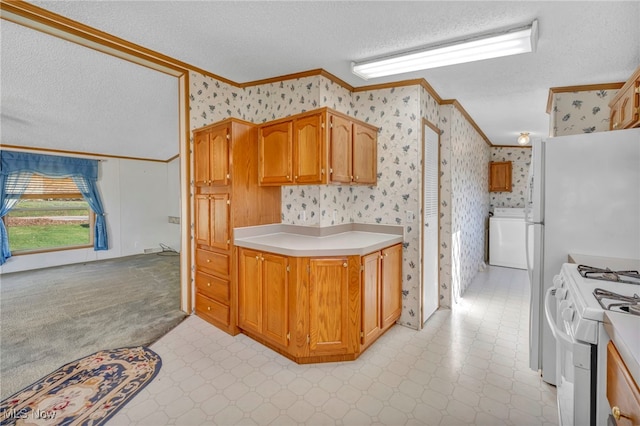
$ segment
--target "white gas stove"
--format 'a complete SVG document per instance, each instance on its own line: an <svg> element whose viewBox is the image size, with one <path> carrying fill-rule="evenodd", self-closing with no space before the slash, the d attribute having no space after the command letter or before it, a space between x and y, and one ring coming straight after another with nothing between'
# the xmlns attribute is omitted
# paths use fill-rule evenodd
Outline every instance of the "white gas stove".
<svg viewBox="0 0 640 426"><path fill-rule="evenodd" d="M563 265L559 274L554 277L554 286L547 292L545 303L547 319L556 339L557 354L557 389L560 425L606 425L609 411L609 406L606 397L606 348L609 338L603 326L605 309L633 315L640 312L640 276L637 271L627 268L618 274L611 270L567 263ZM555 295L556 308L551 307Z"/></svg>

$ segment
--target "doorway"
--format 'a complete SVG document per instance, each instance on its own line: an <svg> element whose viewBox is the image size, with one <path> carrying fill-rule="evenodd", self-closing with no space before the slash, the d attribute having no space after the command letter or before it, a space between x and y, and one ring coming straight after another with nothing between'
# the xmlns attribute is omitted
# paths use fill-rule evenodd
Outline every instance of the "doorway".
<svg viewBox="0 0 640 426"><path fill-rule="evenodd" d="M421 324L423 325L439 307L439 290L438 286L439 270L438 250L439 244L439 225L438 221L439 201L439 129L425 120L423 128L422 155L422 215L421 219L422 251L422 258L421 291L422 295L421 306Z"/></svg>

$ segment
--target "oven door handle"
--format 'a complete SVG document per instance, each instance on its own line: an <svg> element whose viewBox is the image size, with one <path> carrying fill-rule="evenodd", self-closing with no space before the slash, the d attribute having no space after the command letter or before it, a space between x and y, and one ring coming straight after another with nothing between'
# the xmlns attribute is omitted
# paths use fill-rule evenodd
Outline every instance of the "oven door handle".
<svg viewBox="0 0 640 426"><path fill-rule="evenodd" d="M550 300L553 295L552 293L555 287L550 287L547 291L545 295L544 305L545 311L545 315L550 328L553 335L556 340L571 345L574 343L573 339L566 333L558 327L552 316L550 306Z"/></svg>

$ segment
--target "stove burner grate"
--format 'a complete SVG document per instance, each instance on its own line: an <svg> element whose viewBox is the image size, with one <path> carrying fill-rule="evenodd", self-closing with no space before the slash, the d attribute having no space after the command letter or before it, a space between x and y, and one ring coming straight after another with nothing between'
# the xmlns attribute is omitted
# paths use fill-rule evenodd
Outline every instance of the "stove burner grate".
<svg viewBox="0 0 640 426"><path fill-rule="evenodd" d="M583 265L579 265L577 269L581 276L585 278L616 282L640 285L640 272L631 270L629 271L613 271L608 268L604 269Z"/></svg>
<svg viewBox="0 0 640 426"><path fill-rule="evenodd" d="M636 315L640 315L640 297L636 293L632 296L625 296L606 290L600 288L596 288L593 293L598 302L603 309L611 311L630 313Z"/></svg>

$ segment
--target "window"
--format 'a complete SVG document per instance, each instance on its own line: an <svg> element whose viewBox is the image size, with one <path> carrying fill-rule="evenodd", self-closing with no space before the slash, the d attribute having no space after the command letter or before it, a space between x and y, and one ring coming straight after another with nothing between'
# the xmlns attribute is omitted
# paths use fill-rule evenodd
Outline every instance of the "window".
<svg viewBox="0 0 640 426"><path fill-rule="evenodd" d="M72 178L52 178L34 174L31 178L25 192L4 219L8 234L10 251L16 254L38 251L49 251L93 246L93 233L95 216L88 204L83 198L77 186Z"/></svg>

